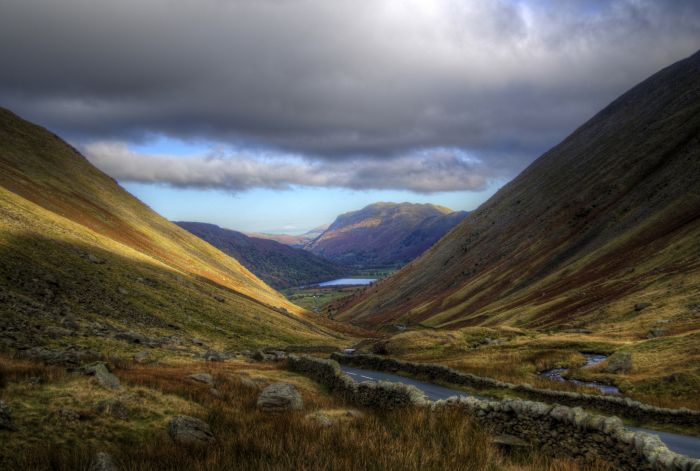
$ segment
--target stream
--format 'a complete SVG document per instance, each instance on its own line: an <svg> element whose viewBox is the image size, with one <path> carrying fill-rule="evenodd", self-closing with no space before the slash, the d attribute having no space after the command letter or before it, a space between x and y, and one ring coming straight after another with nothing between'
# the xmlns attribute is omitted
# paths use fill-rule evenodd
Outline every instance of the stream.
<svg viewBox="0 0 700 471"><path fill-rule="evenodd" d="M539 373L539 376L547 378L555 381L568 382L572 384L595 388L605 394L620 394L620 390L615 386L594 381L583 381L575 379L568 379L563 376L569 369L567 368L553 368ZM607 357L606 355L598 354L590 354L584 353L586 360L586 365L582 368L588 368L603 362Z"/></svg>

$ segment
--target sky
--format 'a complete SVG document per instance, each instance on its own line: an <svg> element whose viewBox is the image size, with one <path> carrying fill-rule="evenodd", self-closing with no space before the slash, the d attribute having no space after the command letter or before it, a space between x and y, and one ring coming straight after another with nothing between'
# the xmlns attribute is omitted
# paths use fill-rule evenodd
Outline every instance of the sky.
<svg viewBox="0 0 700 471"><path fill-rule="evenodd" d="M204 0L0 0L0 105L58 133L131 192L169 219L203 221L246 231L298 233L333 220L336 215L378 201L432 202L458 210L473 210L530 163L627 89L660 69L695 52L700 45L700 3L695 0L654 1L650 0Z"/></svg>

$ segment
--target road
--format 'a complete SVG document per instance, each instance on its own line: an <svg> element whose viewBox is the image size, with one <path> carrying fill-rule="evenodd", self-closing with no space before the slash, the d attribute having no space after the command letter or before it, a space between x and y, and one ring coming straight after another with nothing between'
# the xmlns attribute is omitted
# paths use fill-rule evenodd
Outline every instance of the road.
<svg viewBox="0 0 700 471"><path fill-rule="evenodd" d="M487 399L484 397L470 394L446 387L428 383L398 375L375 371L362 369L340 365L343 371L358 381L376 381L380 380L401 383L414 386L423 391L428 399L433 400L445 399L449 397L458 396L471 396L481 399ZM627 427L628 430L638 432L644 432L656 435L664 442L669 449L678 453L695 458L700 458L700 437L679 434L648 429L631 427Z"/></svg>

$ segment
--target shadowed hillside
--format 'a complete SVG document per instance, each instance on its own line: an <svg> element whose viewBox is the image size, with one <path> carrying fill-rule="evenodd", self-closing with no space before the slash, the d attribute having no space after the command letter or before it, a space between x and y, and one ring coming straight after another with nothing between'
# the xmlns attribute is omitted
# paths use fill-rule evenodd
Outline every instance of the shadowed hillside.
<svg viewBox="0 0 700 471"><path fill-rule="evenodd" d="M262 344L310 341L324 342L338 335L307 320L307 314L264 283L233 259L157 214L126 192L113 180L92 166L84 157L53 134L20 118L8 111L0 109L0 342L0 348L24 350L34 348L78 351L118 351L134 344L156 346L175 351L212 347L233 348Z"/></svg>
<svg viewBox="0 0 700 471"><path fill-rule="evenodd" d="M416 258L445 234L466 216L467 212L454 212L450 209L430 204L392 203L376 203L359 210L340 215L330 227L306 248L317 255L336 261L345 265L361 267L400 266Z"/></svg>
<svg viewBox="0 0 700 471"><path fill-rule="evenodd" d="M665 69L620 97L539 159L474 212L418 260L348 304L339 318L374 326L395 322L445 327L506 324L539 328L587 328L615 335L643 338L663 321L663 335L680 334L697 329L700 323L700 82L700 52Z"/></svg>
<svg viewBox="0 0 700 471"><path fill-rule="evenodd" d="M294 248L272 240L248 236L240 232L221 228L212 224L189 222L175 222L181 227L233 257L271 286L277 289L281 289L302 286L342 277L353 273L347 267L343 267L331 261L322 258L302 249Z"/></svg>

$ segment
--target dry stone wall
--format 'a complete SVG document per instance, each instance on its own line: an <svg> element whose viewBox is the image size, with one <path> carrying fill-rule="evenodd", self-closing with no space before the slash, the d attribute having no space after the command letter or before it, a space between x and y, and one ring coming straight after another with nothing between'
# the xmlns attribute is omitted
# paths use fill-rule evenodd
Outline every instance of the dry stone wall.
<svg viewBox="0 0 700 471"><path fill-rule="evenodd" d="M371 408L384 409L395 409L413 406L428 405L425 395L417 388L413 386L388 382L367 382L359 383L341 371L339 364L335 361L316 358L315 357L290 355L287 360L288 368L296 372L301 373L328 387L333 392L342 396L351 402Z"/></svg>
<svg viewBox="0 0 700 471"><path fill-rule="evenodd" d="M387 382L358 382L343 373L336 361L304 356L289 355L288 367L315 380L354 403L381 410L412 406L429 407L434 410L449 407L458 408L495 433L509 434L521 438L551 456L573 457L583 462L589 462L600 459L613 464L615 469L647 471L700 471L700 461L673 453L655 436L644 433L625 431L620 418L589 414L579 407L570 408L562 405L554 405L517 399L497 401L484 401L469 397L452 398L442 401L430 402L416 387Z"/></svg>
<svg viewBox="0 0 700 471"><path fill-rule="evenodd" d="M380 371L391 372L403 372L433 380L437 380L478 389L507 389L521 394L532 400L577 407L593 408L608 414L620 416L639 421L685 425L700 425L700 412L685 408L673 409L656 407L626 398L536 388L527 384L513 384L471 374L459 372L448 367L440 365L402 361L377 355L361 354L348 355L335 353L330 357L342 364Z"/></svg>

